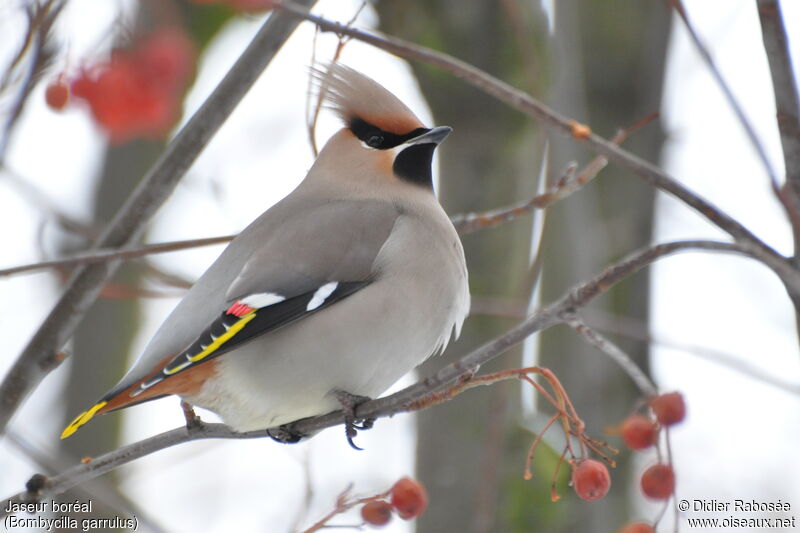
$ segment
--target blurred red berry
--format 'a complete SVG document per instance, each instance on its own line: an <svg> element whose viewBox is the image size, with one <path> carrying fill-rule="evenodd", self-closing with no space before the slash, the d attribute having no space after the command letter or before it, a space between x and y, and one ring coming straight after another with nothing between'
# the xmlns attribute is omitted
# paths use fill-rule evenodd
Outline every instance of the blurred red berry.
<svg viewBox="0 0 800 533"><path fill-rule="evenodd" d="M426 490L419 482L408 477L404 477L396 482L391 489L391 503L402 519L406 520L414 518L422 514L426 509L428 502L428 498Z"/></svg>
<svg viewBox="0 0 800 533"><path fill-rule="evenodd" d="M584 459L573 462L572 477L573 488L580 498L589 501L593 501L601 498L605 496L609 490L611 482L608 470L604 464L596 460L590 459Z"/></svg>
<svg viewBox="0 0 800 533"><path fill-rule="evenodd" d="M626 525L621 528L617 533L655 533L655 529L650 525L646 523L642 522L634 522Z"/></svg>
<svg viewBox="0 0 800 533"><path fill-rule="evenodd" d="M628 447L634 450L640 450L645 449L653 445L657 439L658 430L657 426L653 421L646 417L641 415L631 415L624 420L620 427L621 438Z"/></svg>
<svg viewBox="0 0 800 533"><path fill-rule="evenodd" d="M675 424L682 421L685 417L686 408L682 394L678 392L673 392L650 398L649 403L657 419L662 425L667 426Z"/></svg>
<svg viewBox="0 0 800 533"><path fill-rule="evenodd" d="M182 95L193 69L194 51L191 41L177 28L165 28L145 36L134 49L115 50L109 61L83 69L72 84L72 94L88 103L95 121L109 133L112 143L120 143L136 137L158 138L164 135L177 119Z"/></svg>
<svg viewBox="0 0 800 533"><path fill-rule="evenodd" d="M671 466L664 464L657 464L648 468L643 474L641 480L641 488L644 494L650 498L660 500L668 499L673 494L675 487L675 476Z"/></svg>
<svg viewBox="0 0 800 533"><path fill-rule="evenodd" d="M151 34L141 44L138 50L138 58L141 63L141 74L151 78L151 82L164 83L164 89L171 90L180 89L188 79L192 70L195 51L193 43L184 32L176 28L169 27L158 30Z"/></svg>
<svg viewBox="0 0 800 533"><path fill-rule="evenodd" d="M73 81L70 88L73 95L83 99L88 100L93 91L94 86L93 83L83 71L80 76Z"/></svg>
<svg viewBox="0 0 800 533"><path fill-rule="evenodd" d="M60 111L64 109L68 103L70 94L69 88L62 78L60 78L47 85L45 92L45 100L48 106L53 110Z"/></svg>
<svg viewBox="0 0 800 533"><path fill-rule="evenodd" d="M387 524L392 518L393 508L388 502L380 500L377 500L368 502L362 507L361 512L362 519L368 524L380 526Z"/></svg>

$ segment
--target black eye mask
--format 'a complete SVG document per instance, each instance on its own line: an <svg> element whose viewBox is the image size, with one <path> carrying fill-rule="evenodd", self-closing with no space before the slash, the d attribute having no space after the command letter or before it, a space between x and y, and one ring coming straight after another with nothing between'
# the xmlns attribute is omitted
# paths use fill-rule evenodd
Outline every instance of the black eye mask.
<svg viewBox="0 0 800 533"><path fill-rule="evenodd" d="M353 118L350 123L350 130L363 142L372 148L384 150L393 148L408 141L431 130L424 128L418 128L407 133L400 135L385 131L359 118Z"/></svg>

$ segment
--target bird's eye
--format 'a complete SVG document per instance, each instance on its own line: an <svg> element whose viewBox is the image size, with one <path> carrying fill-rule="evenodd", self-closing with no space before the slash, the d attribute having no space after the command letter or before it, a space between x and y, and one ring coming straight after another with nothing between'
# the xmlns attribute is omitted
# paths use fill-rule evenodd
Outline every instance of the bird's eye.
<svg viewBox="0 0 800 533"><path fill-rule="evenodd" d="M379 147L383 144L384 140L383 136L377 135L372 135L367 141L367 145L374 148L378 148Z"/></svg>

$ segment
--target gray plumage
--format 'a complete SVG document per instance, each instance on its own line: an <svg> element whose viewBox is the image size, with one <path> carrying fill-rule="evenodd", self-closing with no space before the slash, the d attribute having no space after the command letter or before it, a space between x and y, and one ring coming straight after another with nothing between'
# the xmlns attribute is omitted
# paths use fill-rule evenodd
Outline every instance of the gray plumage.
<svg viewBox="0 0 800 533"><path fill-rule="evenodd" d="M455 230L433 194L432 188L394 175L395 160L405 149L418 149L421 143L438 143L448 131L428 130L400 101L372 80L346 67L334 65L321 78L322 90L347 125L328 141L304 181L289 195L259 217L236 237L170 314L124 379L105 398L115 397L150 374L172 354L183 354L230 305L258 294L262 301L315 296L294 320L248 340L215 358L215 370L194 393L182 395L192 404L215 411L237 431L262 429L337 409L336 390L374 398L432 354L444 348L453 332L457 335L470 306L464 252ZM362 139L350 127L354 118L364 121L398 142L398 146L369 147L375 135ZM324 301L324 289L346 282L362 282L354 292L317 311L312 302ZM424 149L411 158L412 164L429 151ZM162 386L166 392L172 377L164 377ZM430 132L427 138L416 140L423 132Z"/></svg>

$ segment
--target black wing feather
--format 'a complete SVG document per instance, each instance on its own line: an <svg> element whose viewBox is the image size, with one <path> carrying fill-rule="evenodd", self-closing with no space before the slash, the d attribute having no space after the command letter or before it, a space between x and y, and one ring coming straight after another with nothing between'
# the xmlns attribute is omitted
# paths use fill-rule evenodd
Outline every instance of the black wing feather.
<svg viewBox="0 0 800 533"><path fill-rule="evenodd" d="M240 317L224 311L199 337L192 345L174 358L156 375L140 384L139 388L131 396L135 396L143 391L170 376L226 353L248 341L317 312L356 292L367 285L370 281L357 281L355 282L338 282L334 290L317 306L309 310L308 306L317 293L318 288L265 307L256 309L251 313L255 316ZM201 354L220 337L224 335L239 322L247 320L244 326L209 353L198 359L195 358Z"/></svg>

